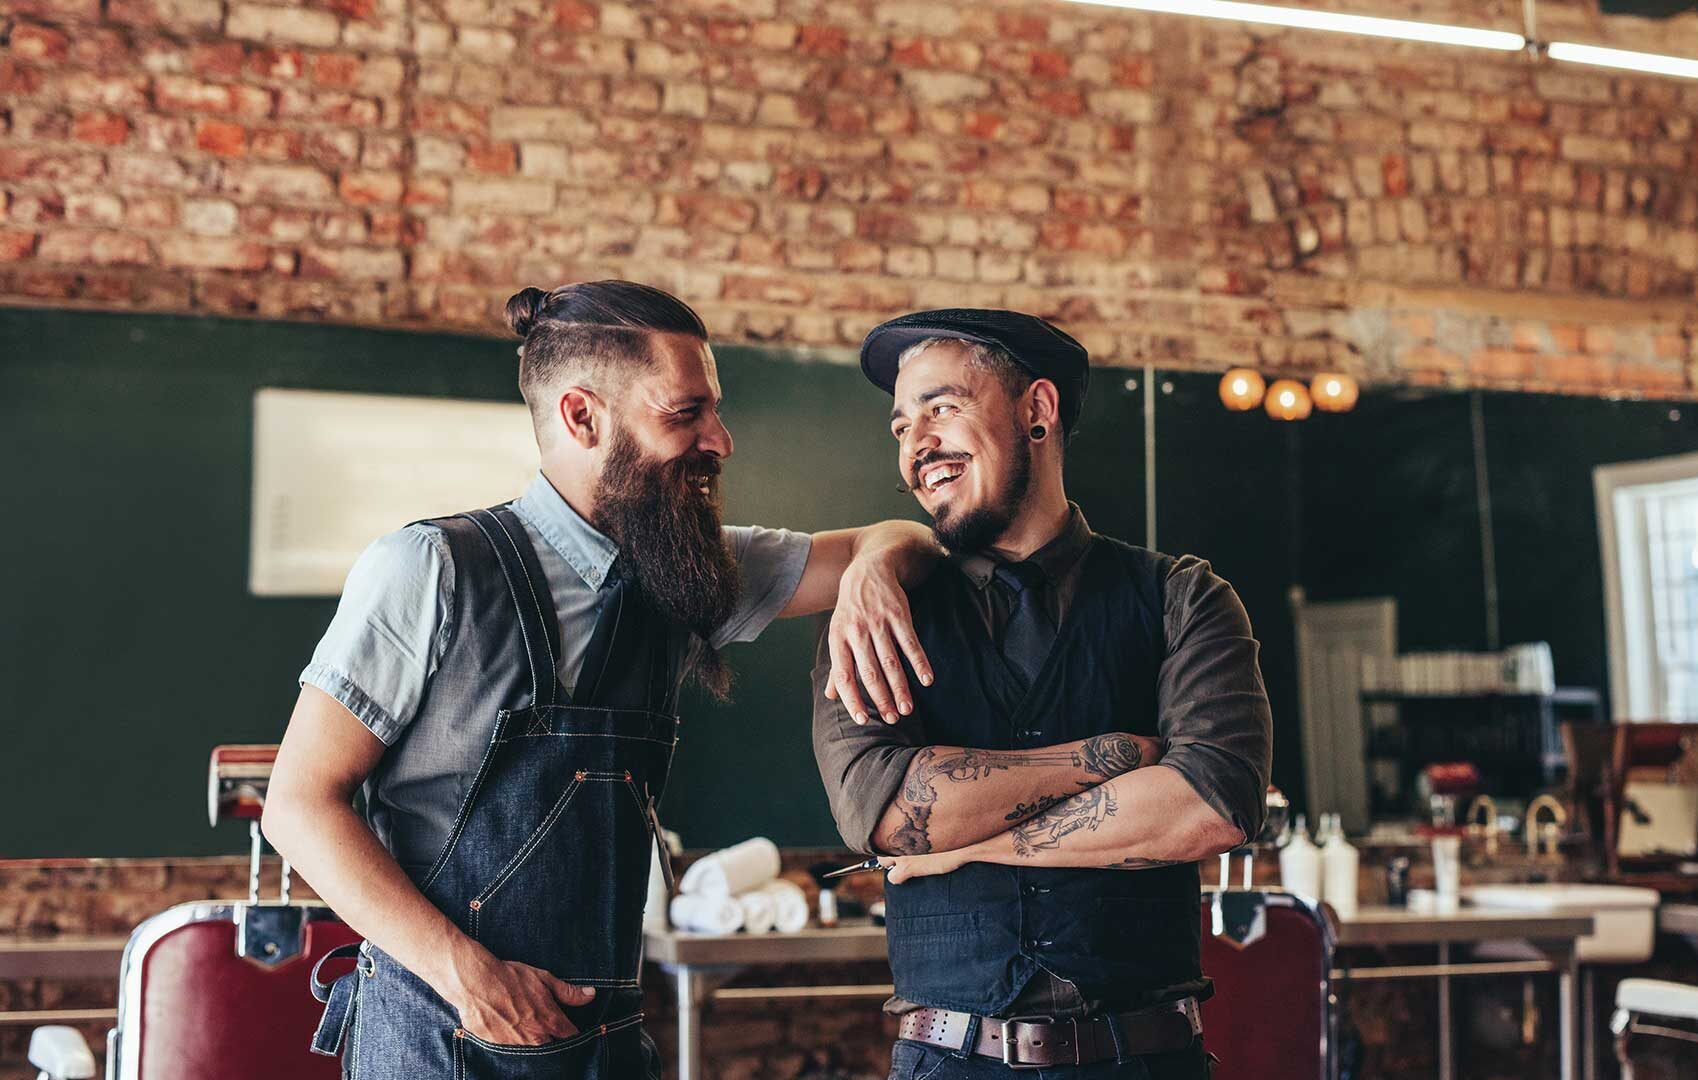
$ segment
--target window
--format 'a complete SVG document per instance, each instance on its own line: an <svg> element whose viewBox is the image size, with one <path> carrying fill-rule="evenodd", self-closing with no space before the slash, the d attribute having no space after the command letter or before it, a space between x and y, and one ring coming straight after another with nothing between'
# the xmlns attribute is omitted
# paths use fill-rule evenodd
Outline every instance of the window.
<svg viewBox="0 0 1698 1080"><path fill-rule="evenodd" d="M1698 454L1598 467L1594 472L1605 585L1612 707L1616 720L1698 720Z"/></svg>

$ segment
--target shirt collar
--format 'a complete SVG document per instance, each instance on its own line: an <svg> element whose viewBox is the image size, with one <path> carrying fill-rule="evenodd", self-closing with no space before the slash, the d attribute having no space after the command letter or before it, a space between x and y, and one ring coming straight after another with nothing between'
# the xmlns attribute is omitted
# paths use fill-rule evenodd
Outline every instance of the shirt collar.
<svg viewBox="0 0 1698 1080"><path fill-rule="evenodd" d="M539 471L522 497L512 504L516 514L536 531L579 575L590 588L600 590L618 554L618 546L582 518Z"/></svg>
<svg viewBox="0 0 1698 1080"><path fill-rule="evenodd" d="M1038 566L1051 584L1060 580L1085 552L1091 541L1092 533L1079 507L1069 501L1069 516L1061 531L1026 560ZM989 584L998 565L1004 561L989 551L978 551L951 557L954 563L975 587L982 590Z"/></svg>

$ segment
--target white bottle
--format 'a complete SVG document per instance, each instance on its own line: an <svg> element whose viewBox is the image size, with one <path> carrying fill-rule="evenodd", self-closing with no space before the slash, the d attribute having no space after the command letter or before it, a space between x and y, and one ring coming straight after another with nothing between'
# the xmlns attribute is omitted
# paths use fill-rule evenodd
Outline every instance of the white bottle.
<svg viewBox="0 0 1698 1080"><path fill-rule="evenodd" d="M1319 851L1309 838L1305 814L1298 814L1291 841L1281 849L1279 857L1281 884L1286 891L1311 899L1320 899L1321 889L1321 877Z"/></svg>
<svg viewBox="0 0 1698 1080"><path fill-rule="evenodd" d="M1356 913L1358 905L1358 876L1359 854L1355 848L1348 844L1338 816L1334 814L1334 822L1327 841L1320 850L1321 870L1323 881L1323 897L1341 918L1350 918Z"/></svg>

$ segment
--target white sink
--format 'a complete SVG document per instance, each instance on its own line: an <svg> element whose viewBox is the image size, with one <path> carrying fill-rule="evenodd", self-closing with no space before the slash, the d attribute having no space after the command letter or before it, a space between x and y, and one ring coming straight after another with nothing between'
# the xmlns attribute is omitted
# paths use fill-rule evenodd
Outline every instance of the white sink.
<svg viewBox="0 0 1698 1080"><path fill-rule="evenodd" d="M1627 886L1563 883L1481 885L1462 889L1462 899L1478 907L1587 914L1594 918L1594 932L1577 940L1577 955L1581 963L1637 964L1650 958L1653 949L1659 893L1652 889Z"/></svg>

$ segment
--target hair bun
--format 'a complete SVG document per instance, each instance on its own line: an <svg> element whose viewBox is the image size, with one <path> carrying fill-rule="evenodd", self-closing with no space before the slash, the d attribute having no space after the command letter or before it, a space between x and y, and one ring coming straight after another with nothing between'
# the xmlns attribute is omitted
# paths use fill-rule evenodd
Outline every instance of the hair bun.
<svg viewBox="0 0 1698 1080"><path fill-rule="evenodd" d="M521 337L527 337L530 331L541 317L548 300L548 294L542 290L534 287L527 287L509 298L505 307L505 315L509 325L515 334Z"/></svg>

